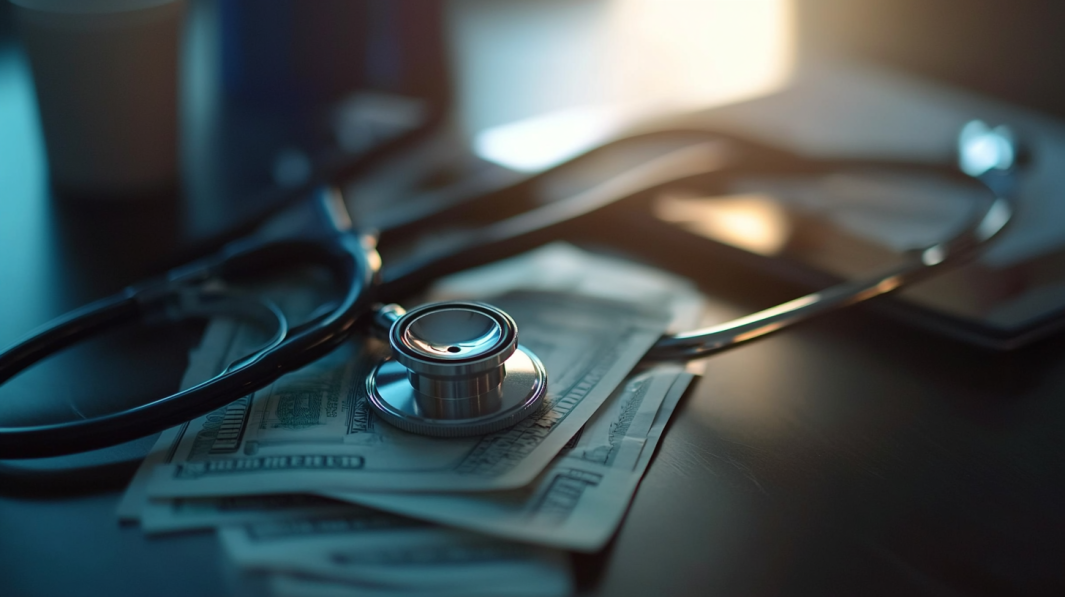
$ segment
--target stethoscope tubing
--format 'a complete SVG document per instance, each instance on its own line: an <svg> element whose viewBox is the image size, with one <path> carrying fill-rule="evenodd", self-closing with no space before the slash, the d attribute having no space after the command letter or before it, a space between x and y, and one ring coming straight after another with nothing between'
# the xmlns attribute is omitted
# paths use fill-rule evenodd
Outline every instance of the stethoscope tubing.
<svg viewBox="0 0 1065 597"><path fill-rule="evenodd" d="M326 188L316 191L315 200L330 229L322 236L271 242L236 241L216 255L172 271L160 281L133 286L118 295L88 305L45 326L0 355L0 383L48 355L110 327L130 321L205 316L218 310L202 302L218 299L215 306L276 321L275 338L265 348L235 362L213 378L182 391L121 412L85 420L15 428L0 428L0 459L45 457L89 450L139 438L185 422L269 385L281 376L322 357L353 336L376 302L393 301L445 274L490 262L532 248L557 236L559 228L624 199L645 194L676 182L745 172L874 167L904 168L954 174L940 166L859 160L815 160L744 142L750 156L738 163L724 158L717 141L694 143L658 157L569 198L498 221L473 232L449 250L382 269L372 242L354 230L336 193ZM971 258L992 238L997 236L1013 212L1011 172L993 173L976 179L990 191L991 203L953 238L913 253L905 264L888 272L836 286L723 325L664 337L648 352L648 360L683 360L702 357L822 314L887 293ZM281 312L271 305L234 296L214 297L197 294L197 283L255 275L288 263L315 263L326 266L347 290L335 308L290 331ZM174 303L191 300L192 306Z"/></svg>
<svg viewBox="0 0 1065 597"><path fill-rule="evenodd" d="M136 439L191 420L269 385L281 376L323 357L355 334L359 318L371 308L373 279L378 269L360 238L351 230L333 230L330 240L293 240L266 244L240 243L199 264L175 269L160 282L131 287L118 295L92 303L40 328L0 356L0 384L35 362L78 341L116 325L163 316L174 319L238 311L234 303L269 313L279 328L271 345L235 362L214 377L177 393L116 413L76 421L12 428L0 428L0 459L46 457L96 449ZM220 300L216 308L199 309L170 302L190 297L181 293L190 290L181 283L190 278L213 278L252 274L279 265L281 259L291 260L297 257L299 262L324 264L348 290L335 308L310 324L290 331L280 311L268 303L210 293L205 297L190 296L194 300ZM319 192L321 202L330 193L324 189Z"/></svg>
<svg viewBox="0 0 1065 597"><path fill-rule="evenodd" d="M910 251L902 264L858 280L848 281L742 318L711 327L665 336L645 355L645 361L684 360L703 357L833 311L889 293L971 260L989 241L1000 234L1015 213L1016 166L971 176L941 164L896 162L861 159L812 159L747 143L749 154L761 157L753 162L749 159L737 163L724 159L716 143L698 143L672 151L581 193L466 233L466 240L449 251L439 251L383 271L381 295L391 301L425 284L427 280L489 262L516 254L554 239L553 231L623 199L650 193L667 185L743 173L794 171L803 173L847 170L890 169L935 174L979 184L987 193L986 208L975 211L955 235L927 247ZM434 220L445 220L447 213L437 213Z"/></svg>

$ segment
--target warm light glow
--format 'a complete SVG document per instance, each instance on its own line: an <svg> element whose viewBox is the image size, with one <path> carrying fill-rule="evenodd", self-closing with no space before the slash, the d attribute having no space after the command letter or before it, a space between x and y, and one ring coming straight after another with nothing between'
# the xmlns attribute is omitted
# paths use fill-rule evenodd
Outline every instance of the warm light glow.
<svg viewBox="0 0 1065 597"><path fill-rule="evenodd" d="M877 284L876 289L881 294L891 292L899 288L902 284L902 279L896 275L883 280Z"/></svg>
<svg viewBox="0 0 1065 597"><path fill-rule="evenodd" d="M794 54L792 0L588 0L568 3L506 2L478 0L454 0L450 6L460 118L480 158L521 171L540 171L653 118L704 109L769 93L784 86L791 71Z"/></svg>
<svg viewBox="0 0 1065 597"><path fill-rule="evenodd" d="M769 256L779 253L787 242L792 228L784 208L770 197L764 195L748 194L719 197L681 197L664 195L656 198L653 207L654 215L661 220L676 224L690 231L714 240L756 253Z"/></svg>
<svg viewBox="0 0 1065 597"><path fill-rule="evenodd" d="M623 100L637 101L663 109L698 109L766 93L781 86L789 74L792 58L792 13L790 0L615 0L612 26L616 33L616 58L625 70L620 76Z"/></svg>

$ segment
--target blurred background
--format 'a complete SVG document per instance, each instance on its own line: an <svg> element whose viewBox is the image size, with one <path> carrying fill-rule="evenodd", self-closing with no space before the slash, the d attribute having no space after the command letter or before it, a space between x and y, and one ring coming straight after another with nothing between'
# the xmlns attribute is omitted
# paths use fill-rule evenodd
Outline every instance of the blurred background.
<svg viewBox="0 0 1065 597"><path fill-rule="evenodd" d="M1065 7L1032 0L1005 2L990 0L792 0L708 1L580 0L576 1L372 0L255 3L247 0L190 0L184 51L186 109L206 111L205 96L214 93L248 105L301 111L335 102L359 90L384 92L424 99L437 115L453 108L469 132L567 108L641 100L651 112L704 108L778 90L796 65L836 58L873 62L1058 115L1065 113L1065 84L1053 74L1064 43L1059 26ZM0 5L0 32L9 57L17 43L15 9L10 2ZM16 83L10 75L4 81L4 111L15 110Z"/></svg>
<svg viewBox="0 0 1065 597"><path fill-rule="evenodd" d="M60 150L74 147L70 132L83 94L41 82L58 77L48 64L38 0L12 0L0 6L0 225L6 237L46 247L33 259L0 261L0 274L50 302L65 276L80 277L90 297L248 231L320 181L339 183L362 224L385 229L412 206L452 202L507 186L626 133L673 127L720 130L809 155L950 162L958 129L973 117L1012 125L1039 156L1023 190L1027 202L1017 227L976 266L904 296L912 303L954 319L955 331L974 323L1002 336L1056 316L1065 301L1061 202L1049 200L1065 182L1047 165L1062 151L1060 117L1065 114L1065 85L1055 74L1065 40L1060 30L1065 7L1032 0L498 0L145 1L180 7L176 65L123 72L112 59L108 77L86 75L87 66L70 67L97 89L119 81L141 94L176 79L176 144L172 179L153 186L70 188ZM903 202L895 196L913 194L909 182L892 191L833 179L832 188L803 186L752 195L750 185L720 191L754 200L724 203L723 211L696 213L676 198L655 216L700 237L762 258L754 264L809 286L852 275L950 227L955 199ZM841 199L850 211L828 219L845 232L843 245L815 246L791 224L781 229L780 208L766 208L765 197L795 196L790 211L810 194L887 197L856 215L854 199ZM115 253L139 248L127 271L115 267ZM148 144L167 136L149 124L138 128ZM101 116L102 131L133 117ZM889 205L905 214L870 222ZM856 263L841 263L834 255L861 253ZM926 184L923 196L948 196ZM52 282L41 282L42 271L57 271ZM582 182L556 184L573 192Z"/></svg>
<svg viewBox="0 0 1065 597"><path fill-rule="evenodd" d="M586 138L578 146L596 141L617 121L705 109L779 91L801 65L841 59L879 64L1056 115L1065 114L1065 84L1053 74L1064 40L1059 30L1065 7L1029 0L1005 3L992 0L785 0L713 1L580 0L576 1L376 0L253 3L247 0L190 0L183 42L181 101L186 183L194 187L208 176L190 165L205 151L224 165L214 179L226 179L225 192L243 193L266 183L294 186L317 166L318 152L335 137L347 159L395 132L388 127L424 126L444 115L453 116L469 139L493 127L551 113L563 127L579 123ZM13 4L0 4L0 26L6 66L0 108L25 122L26 130L37 130L35 111L18 103L28 90L25 71L12 63L21 59ZM367 104L382 95L418 100L367 116ZM9 127L4 148L22 153L34 145ZM346 115L333 116L332 131L320 130L327 106L347 108ZM480 153L498 151L490 137L479 140ZM366 119L391 121L367 125ZM358 92L380 95L357 98Z"/></svg>
<svg viewBox="0 0 1065 597"><path fill-rule="evenodd" d="M1034 0L1007 2L996 0L861 0L853 3L843 0L798 0L802 46L808 55L829 54L859 57L967 88L1058 115L1065 114L1065 83L1051 74L1057 69L1065 40L1061 34L1065 6Z"/></svg>
<svg viewBox="0 0 1065 597"><path fill-rule="evenodd" d="M803 155L953 164L960 128L974 119L1010 127L1032 155L1017 193L1022 208L1003 237L974 263L882 301L710 361L718 368L670 431L674 451L660 454L617 544L598 557L609 578L602 593L679 593L678 587L766 587L765 594L837 584L908 594L1062 594L1038 586L1047 578L1060 585L1061 339L1002 354L1065 327L1065 119L1065 87L1059 63L1065 52L1065 3L1029 0L65 0L0 0L0 346L11 345L35 326L255 230L325 180L339 185L359 225L390 231L414 214L504 190L589 149L629 133L665 129L719 131ZM972 206L970 193L934 178L824 174L738 178L716 188L679 188L606 213L570 236L580 247L621 254L685 275L735 316L766 308L899 258L908 248L946 236ZM3 554L12 578L74 594L105 575L117 591L216 594L224 581L211 571L219 549L194 538L146 544L114 525L112 495L4 504L17 548ZM0 393L0 423L63 412L74 397L103 407L174 391L201 328L130 333L76 347L7 383ZM155 151L156 177L108 178L97 186L63 183L63 155L103 159L118 132ZM644 145L525 187L531 205L575 193L677 145ZM142 6L163 16L114 20L85 12L87 6ZM66 49L91 46L104 58L75 63ZM121 168L149 153L135 150L110 162ZM140 458L149 445L142 442L120 457ZM99 110L95 119L78 115L91 103ZM104 134L74 134L90 123ZM597 564L581 559L578 577ZM123 38L153 52L131 51Z"/></svg>

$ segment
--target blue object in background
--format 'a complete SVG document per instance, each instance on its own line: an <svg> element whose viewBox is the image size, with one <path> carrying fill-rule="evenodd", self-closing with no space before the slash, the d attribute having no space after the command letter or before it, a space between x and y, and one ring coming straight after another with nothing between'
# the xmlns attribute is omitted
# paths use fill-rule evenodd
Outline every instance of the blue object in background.
<svg viewBox="0 0 1065 597"><path fill-rule="evenodd" d="M406 0L279 0L267 3L250 0L220 0L222 71L226 95L239 101L284 108L298 108L328 103L356 90L378 90L441 100L447 96L442 24L442 3Z"/></svg>

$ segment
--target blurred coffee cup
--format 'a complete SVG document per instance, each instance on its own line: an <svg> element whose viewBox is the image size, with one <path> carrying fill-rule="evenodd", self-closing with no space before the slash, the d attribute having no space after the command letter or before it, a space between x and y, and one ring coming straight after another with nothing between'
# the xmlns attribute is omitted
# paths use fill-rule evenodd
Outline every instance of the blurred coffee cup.
<svg viewBox="0 0 1065 597"><path fill-rule="evenodd" d="M107 198L138 197L176 185L178 174L178 59L185 0L10 0L16 7L20 28L32 67L53 188L61 195Z"/></svg>

